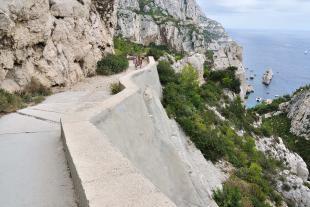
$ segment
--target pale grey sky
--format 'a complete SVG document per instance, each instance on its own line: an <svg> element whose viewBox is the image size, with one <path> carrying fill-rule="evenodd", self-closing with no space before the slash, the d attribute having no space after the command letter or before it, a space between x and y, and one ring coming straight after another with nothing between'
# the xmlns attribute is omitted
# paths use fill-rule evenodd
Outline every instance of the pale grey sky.
<svg viewBox="0 0 310 207"><path fill-rule="evenodd" d="M207 16L216 20L223 24L227 28L273 29L305 30L310 30L310 0L197 0L205 12Z"/></svg>

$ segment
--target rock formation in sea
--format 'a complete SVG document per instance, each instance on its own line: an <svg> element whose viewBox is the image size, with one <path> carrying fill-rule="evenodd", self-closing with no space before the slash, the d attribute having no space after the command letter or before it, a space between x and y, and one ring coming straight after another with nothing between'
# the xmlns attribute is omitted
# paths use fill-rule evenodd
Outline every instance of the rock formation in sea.
<svg viewBox="0 0 310 207"><path fill-rule="evenodd" d="M271 82L273 77L273 71L270 69L268 69L263 75L263 76L262 80L263 84L268 85L270 85Z"/></svg>
<svg viewBox="0 0 310 207"><path fill-rule="evenodd" d="M50 87L64 85L69 85L78 81L87 76L94 74L97 61L106 53L113 52L113 39L114 29L116 22L116 5L114 0L103 1L93 0L27 0L23 1L11 0L1 2L0 9L0 87L9 91L16 91L21 90L34 78L46 86Z"/></svg>

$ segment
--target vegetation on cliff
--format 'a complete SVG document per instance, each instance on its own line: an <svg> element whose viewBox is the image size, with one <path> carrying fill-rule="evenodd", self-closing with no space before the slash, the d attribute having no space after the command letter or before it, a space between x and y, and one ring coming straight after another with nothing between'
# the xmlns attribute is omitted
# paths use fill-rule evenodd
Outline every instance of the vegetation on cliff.
<svg viewBox="0 0 310 207"><path fill-rule="evenodd" d="M153 43L147 46L145 46L141 44L134 43L125 39L121 37L115 37L114 39L114 43L116 55L124 55L124 56L128 55L135 56L144 55L149 56L153 56L155 60L157 60L164 55L168 53L173 55L176 60L182 59L185 55L181 53L179 53L171 49L164 45L156 45Z"/></svg>
<svg viewBox="0 0 310 207"><path fill-rule="evenodd" d="M2 89L0 89L0 113L8 113L13 112L26 106L30 104L36 104L43 101L44 100L44 96L50 95L52 91L48 88L39 83L36 79L33 78L29 84L25 87L23 91L12 93L10 93Z"/></svg>
<svg viewBox="0 0 310 207"><path fill-rule="evenodd" d="M220 206L256 206L269 206L266 202L267 198L273 201L277 204L280 204L282 198L273 190L272 181L277 168L282 164L272 159L267 159L262 153L256 150L254 139L249 133L245 133L242 137L238 135L233 128L237 126L239 122L243 123L247 118L246 111L239 98L232 100L226 99L222 101L223 93L223 88L218 86L227 75L221 75L213 79L209 79L205 84L199 87L198 76L195 70L189 65L183 69L181 73L175 73L167 62L159 62L158 69L161 81L164 86L163 95L163 104L169 116L176 119L186 133L201 151L206 159L214 161L221 159L225 159L234 165L236 169L230 180L225 183L223 190L215 192L215 199ZM208 103L215 104L220 101L226 102L226 114L224 113L226 120L222 120L211 110L207 106ZM211 97L210 102L207 100ZM231 70L227 70L229 74ZM240 128L244 127L241 124Z"/></svg>
<svg viewBox="0 0 310 207"><path fill-rule="evenodd" d="M277 206L281 206L282 198L279 193L275 191L276 177L280 170L284 170L284 165L280 162L267 157L261 152L256 149L254 136L281 136L288 147L302 156L309 167L309 156L306 150L309 144L305 139L300 139L289 132L290 121L285 114L265 119L260 127L254 127L254 123L259 120L259 115L277 111L280 104L290 100L290 96L285 96L275 100L272 104L261 104L251 110L246 110L241 100L237 95L240 91L240 81L235 75L237 67L229 67L225 70L217 71L211 70L213 62L206 62L204 72L205 83L200 86L197 72L191 65L187 65L179 74L171 66L171 62L159 61L158 68L161 83L164 87L163 94L163 104L169 116L177 121L196 146L202 153L205 158L214 162L224 159L231 163L235 168L232 172L231 176L223 185L223 189L214 192L214 198L219 206L253 206L270 207L269 200ZM112 58L124 57L128 55L137 56L151 55L157 60L163 56L182 57L182 54L177 54L165 46L159 46L152 44L146 46L130 42L117 36L114 40L116 55ZM111 89L113 94L117 93L122 89L116 84L112 84ZM212 60L213 53L206 54ZM108 66L109 70L114 67Z"/></svg>
<svg viewBox="0 0 310 207"><path fill-rule="evenodd" d="M129 65L129 63L126 56L122 55L118 55L110 54L108 55L97 62L97 68L96 70L97 74L102 75L110 75L114 74L119 73L127 69Z"/></svg>
<svg viewBox="0 0 310 207"><path fill-rule="evenodd" d="M300 137L295 135L290 132L291 124L291 120L286 116L288 115L284 113L277 116L273 116L267 119L263 119L262 127L267 131L269 135L274 135L282 138L285 144L291 151L295 152L301 156L307 165L307 166L310 171L310 156L309 152L310 146L310 141L305 139L304 137Z"/></svg>

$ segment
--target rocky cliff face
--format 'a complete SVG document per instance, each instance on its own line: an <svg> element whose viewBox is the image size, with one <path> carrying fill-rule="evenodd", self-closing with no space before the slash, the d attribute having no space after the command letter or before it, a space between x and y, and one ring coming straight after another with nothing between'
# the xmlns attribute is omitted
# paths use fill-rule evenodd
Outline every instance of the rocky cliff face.
<svg viewBox="0 0 310 207"><path fill-rule="evenodd" d="M242 85L240 94L243 98L246 92L245 70L242 64L242 48L231 39L226 33L222 25L217 22L206 17L198 5L195 0L119 0L118 9L118 20L116 34L135 42L147 45L151 43L166 45L178 51L182 51L188 53L195 53L206 54L208 50L213 52L214 69L225 69L229 66L238 66L237 74L241 81Z"/></svg>
<svg viewBox="0 0 310 207"><path fill-rule="evenodd" d="M239 65L242 60L242 49L234 42L229 38L224 29L219 23L206 17L200 9L195 0L150 0L146 1L140 0L120 0L118 7L118 19L117 34L138 43L147 44L153 43L160 44L165 44L178 51L191 52L197 52L205 54L207 50L211 50L215 52L214 56L216 60L215 65L216 68L223 68L230 64Z"/></svg>
<svg viewBox="0 0 310 207"><path fill-rule="evenodd" d="M256 138L256 145L259 150L269 157L282 161L285 168L281 171L277 177L276 187L278 192L280 192L284 198L291 202L293 206L304 207L310 206L310 190L308 186L309 171L305 162L298 154L291 151L286 147L280 137L272 137L268 138L264 137ZM273 112L270 116L282 113L285 113L291 121L291 127L290 131L295 135L309 139L310 133L310 89L301 89L299 92L292 96L291 101L283 103L279 106L280 111Z"/></svg>
<svg viewBox="0 0 310 207"><path fill-rule="evenodd" d="M288 116L292 121L291 122L291 132L299 136L302 136L309 140L310 138L310 90L308 89L309 90L304 90L294 95L287 108Z"/></svg>
<svg viewBox="0 0 310 207"><path fill-rule="evenodd" d="M78 81L83 78L94 73L96 62L101 58L103 54L113 51L113 38L115 19L115 7L116 3L112 0L107 1L87 0L26 0L22 1L12 0L0 0L0 87L10 91L22 90L25 85L34 77L44 85L48 87L71 84Z"/></svg>

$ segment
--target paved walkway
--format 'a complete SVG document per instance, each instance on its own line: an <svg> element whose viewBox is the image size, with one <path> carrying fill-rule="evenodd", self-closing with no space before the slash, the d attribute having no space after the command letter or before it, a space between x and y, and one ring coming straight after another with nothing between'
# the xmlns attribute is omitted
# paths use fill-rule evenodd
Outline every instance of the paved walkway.
<svg viewBox="0 0 310 207"><path fill-rule="evenodd" d="M60 117L73 108L78 107L80 103L101 101L111 96L109 87L111 83L117 82L119 78L133 69L132 63L130 69L123 73L108 77L98 77L89 78L77 84L71 88L65 88L66 92L57 93L49 97L41 104L21 110L15 113L4 116L0 118L0 206L9 207L76 207L73 185L70 176L63 149L60 133Z"/></svg>

